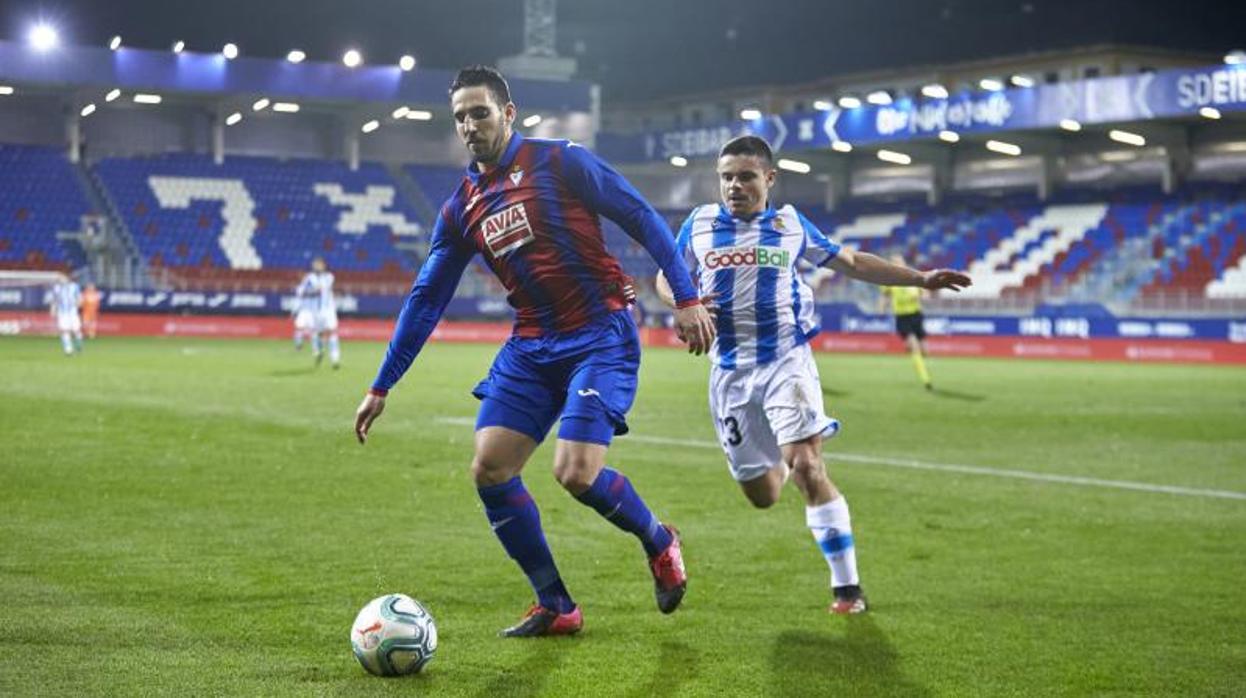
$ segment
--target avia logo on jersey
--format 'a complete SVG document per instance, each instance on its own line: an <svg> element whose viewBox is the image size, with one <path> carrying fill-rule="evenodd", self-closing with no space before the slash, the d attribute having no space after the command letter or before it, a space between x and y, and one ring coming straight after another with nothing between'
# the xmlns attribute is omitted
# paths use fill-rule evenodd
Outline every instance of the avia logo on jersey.
<svg viewBox="0 0 1246 698"><path fill-rule="evenodd" d="M758 267L784 269L790 267L790 252L781 248L759 246L716 249L710 250L705 256L703 262L705 267L710 270L745 267Z"/></svg>
<svg viewBox="0 0 1246 698"><path fill-rule="evenodd" d="M484 242L495 259L530 242L536 238L530 224L523 203L517 203L484 219L480 224Z"/></svg>

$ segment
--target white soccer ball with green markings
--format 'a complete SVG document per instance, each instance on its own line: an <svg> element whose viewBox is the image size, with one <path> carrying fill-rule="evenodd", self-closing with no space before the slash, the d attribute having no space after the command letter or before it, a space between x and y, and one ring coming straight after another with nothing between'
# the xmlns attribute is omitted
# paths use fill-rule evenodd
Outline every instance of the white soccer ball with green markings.
<svg viewBox="0 0 1246 698"><path fill-rule="evenodd" d="M363 668L372 674L380 676L397 676L417 673L434 657L438 642L437 632L433 617L420 603L403 594L390 594L373 599L360 611L353 624L350 638L353 651Z"/></svg>

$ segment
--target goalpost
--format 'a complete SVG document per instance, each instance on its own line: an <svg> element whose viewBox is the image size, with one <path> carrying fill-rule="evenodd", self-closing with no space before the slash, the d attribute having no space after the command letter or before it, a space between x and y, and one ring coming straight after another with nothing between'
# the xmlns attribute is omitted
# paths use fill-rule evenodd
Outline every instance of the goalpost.
<svg viewBox="0 0 1246 698"><path fill-rule="evenodd" d="M57 324L49 313L50 291L53 286L69 277L66 273L51 271L10 270L0 269L0 314L0 336L33 334L40 335L57 335Z"/></svg>

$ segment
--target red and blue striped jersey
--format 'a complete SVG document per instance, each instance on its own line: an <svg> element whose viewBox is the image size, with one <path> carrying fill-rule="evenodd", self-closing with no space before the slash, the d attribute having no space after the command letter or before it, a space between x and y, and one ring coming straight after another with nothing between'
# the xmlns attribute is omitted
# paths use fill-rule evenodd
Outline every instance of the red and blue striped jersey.
<svg viewBox="0 0 1246 698"><path fill-rule="evenodd" d="M400 315L390 347L373 388L387 391L405 372L435 326L468 264L477 253L502 282L515 313L515 335L533 337L573 331L628 305L631 282L605 244L598 216L607 216L647 249L671 283L680 308L700 302L664 220L622 176L585 148L566 140L528 139L515 132L497 166L482 174L472 163L454 194L443 204L433 230L430 252Z"/></svg>

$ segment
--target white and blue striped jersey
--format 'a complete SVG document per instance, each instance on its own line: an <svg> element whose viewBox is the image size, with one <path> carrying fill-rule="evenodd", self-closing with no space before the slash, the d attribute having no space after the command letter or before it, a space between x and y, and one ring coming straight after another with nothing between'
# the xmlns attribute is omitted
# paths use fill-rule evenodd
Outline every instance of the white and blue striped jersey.
<svg viewBox="0 0 1246 698"><path fill-rule="evenodd" d="M79 286L74 280L55 284L50 291L50 300L57 317L78 315L81 300L81 291Z"/></svg>
<svg viewBox="0 0 1246 698"><path fill-rule="evenodd" d="M318 272L313 271L307 274L297 288L296 293L300 301L299 309L309 309L315 312L337 311L333 292L334 276L330 271Z"/></svg>
<svg viewBox="0 0 1246 698"><path fill-rule="evenodd" d="M716 365L727 370L768 364L800 344L805 343L820 330L811 288L804 282L796 268L798 258L822 267L836 256L841 249L789 204L778 209L770 207L749 220L736 219L721 204L698 206L681 227L676 245L698 281L700 295L717 294L717 337L709 355Z"/></svg>

